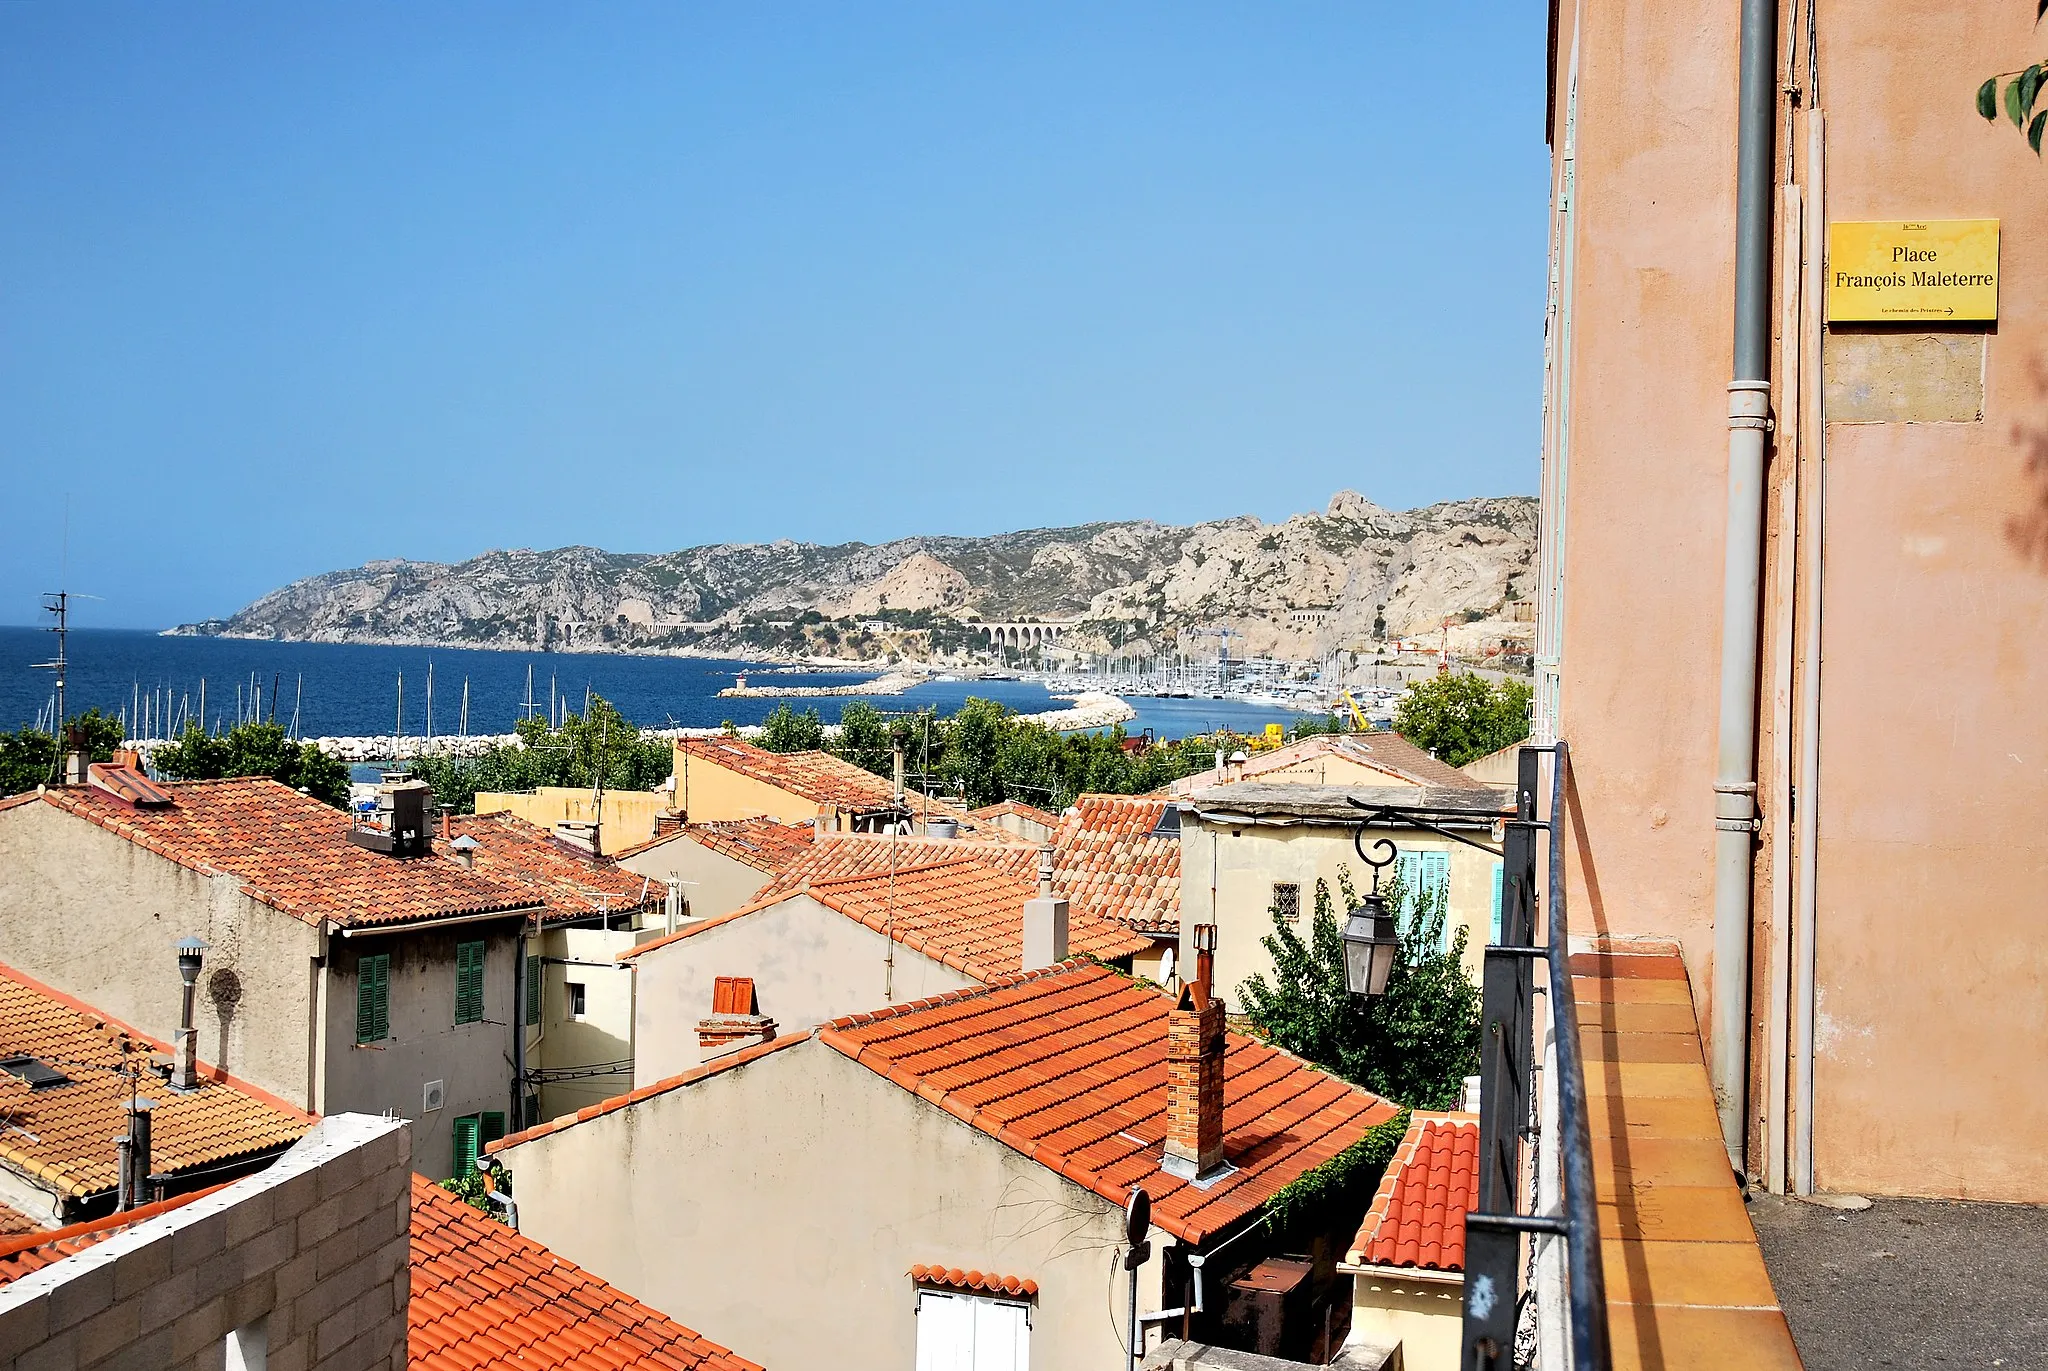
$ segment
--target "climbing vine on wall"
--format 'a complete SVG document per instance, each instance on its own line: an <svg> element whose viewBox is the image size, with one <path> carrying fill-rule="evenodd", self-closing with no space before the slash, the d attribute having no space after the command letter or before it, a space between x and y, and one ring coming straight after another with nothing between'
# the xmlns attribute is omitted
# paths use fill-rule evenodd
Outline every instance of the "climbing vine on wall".
<svg viewBox="0 0 2048 1371"><path fill-rule="evenodd" d="M1275 1232L1285 1232L1298 1220L1332 1213L1347 1200L1362 1196L1369 1185L1375 1187L1407 1130L1411 1111L1404 1107L1395 1116L1368 1130L1357 1142L1277 1191L1266 1203L1265 1216Z"/></svg>

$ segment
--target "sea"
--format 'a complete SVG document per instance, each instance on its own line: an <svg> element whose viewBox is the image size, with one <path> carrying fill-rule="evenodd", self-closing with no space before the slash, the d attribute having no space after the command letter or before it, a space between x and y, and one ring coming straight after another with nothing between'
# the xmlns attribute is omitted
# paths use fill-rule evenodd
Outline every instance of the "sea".
<svg viewBox="0 0 2048 1371"><path fill-rule="evenodd" d="M67 635L67 712L126 713L146 698L174 724L199 715L203 692L207 727L228 726L258 710L304 737L451 734L459 730L466 683L469 734L508 733L527 710L529 679L536 713L547 715L553 701L580 713L588 692L600 695L642 727L708 727L759 724L781 701L761 698L717 698L742 673L756 686L782 679L803 686L849 685L874 678L878 671L812 672L776 677L777 665L715 658L281 642L165 635L139 630L74 629ZM798 710L813 708L830 724L851 700L865 698L883 710L935 709L948 716L972 696L995 700L1022 714L1062 707L1042 683L1020 680L934 680L897 695L798 698L787 702ZM54 673L36 666L52 659L57 644L49 630L0 626L0 731L34 724L50 715ZM1127 697L1139 716L1124 728L1170 740L1224 728L1248 732L1295 717L1285 709L1232 700ZM429 669L433 679L431 722L428 713Z"/></svg>

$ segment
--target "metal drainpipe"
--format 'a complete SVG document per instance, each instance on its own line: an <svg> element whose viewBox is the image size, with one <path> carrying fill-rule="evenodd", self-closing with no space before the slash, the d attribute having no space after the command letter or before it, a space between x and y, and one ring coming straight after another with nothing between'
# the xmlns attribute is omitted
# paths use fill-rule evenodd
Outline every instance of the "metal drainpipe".
<svg viewBox="0 0 2048 1371"><path fill-rule="evenodd" d="M1714 947L1711 1046L1713 1081L1725 1144L1737 1171L1744 1169L1750 946L1756 818L1756 747L1764 472L1770 409L1772 207L1777 86L1777 0L1742 0L1741 22L1733 378L1729 386L1729 464L1715 817Z"/></svg>
<svg viewBox="0 0 2048 1371"><path fill-rule="evenodd" d="M523 921L515 942L512 1030L513 1064L514 1072L511 1117L514 1121L513 1132L528 1126L524 1116L524 1090L526 1071L525 1021L526 1017L525 993L528 938Z"/></svg>

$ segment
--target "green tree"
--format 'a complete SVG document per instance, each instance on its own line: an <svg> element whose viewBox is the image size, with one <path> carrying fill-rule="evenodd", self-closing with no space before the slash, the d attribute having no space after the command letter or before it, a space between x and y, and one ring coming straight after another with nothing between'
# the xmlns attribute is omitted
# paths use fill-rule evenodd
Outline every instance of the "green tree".
<svg viewBox="0 0 2048 1371"><path fill-rule="evenodd" d="M1472 672L1439 674L1412 682L1395 707L1394 730L1455 768L1528 737L1532 691L1526 682L1508 678L1491 685Z"/></svg>
<svg viewBox="0 0 2048 1371"><path fill-rule="evenodd" d="M350 785L348 764L321 751L315 745L290 740L283 725L252 722L241 724L222 735L209 735L194 721L180 738L156 750L149 760L158 773L172 780L197 780L247 776L268 776L338 808L347 806Z"/></svg>
<svg viewBox="0 0 2048 1371"><path fill-rule="evenodd" d="M780 753L819 750L824 740L824 726L816 708L807 709L799 714L784 702L764 720L757 744L767 750Z"/></svg>
<svg viewBox="0 0 2048 1371"><path fill-rule="evenodd" d="M608 789L652 789L671 775L673 751L665 740L642 738L638 727L601 696L593 695L585 714L568 714L558 729L537 716L517 723L517 742L492 746L477 755L464 757L430 756L414 760L409 769L433 788L437 801L460 813L473 813L477 791L528 791L544 785L594 789L601 775Z"/></svg>
<svg viewBox="0 0 2048 1371"><path fill-rule="evenodd" d="M1256 1029L1275 1044L1387 1098L1417 1108L1455 1108L1466 1076L1476 1073L1479 1059L1479 991L1464 971L1465 930L1446 940L1446 891L1412 900L1398 874L1381 884L1390 908L1405 911L1399 921L1400 943L1385 993L1373 999L1351 996L1347 990L1340 919L1327 882L1318 879L1307 939L1274 908L1274 931L1261 940L1275 964L1272 979L1256 973L1240 986L1241 1007ZM1339 870L1339 885L1347 909L1360 903L1347 870Z"/></svg>
<svg viewBox="0 0 2048 1371"><path fill-rule="evenodd" d="M61 781L59 750L54 735L25 726L14 733L0 733L0 795L15 795ZM91 761L104 762L111 760L113 749L121 743L124 734L119 720L94 708L72 718L69 726L79 734Z"/></svg>

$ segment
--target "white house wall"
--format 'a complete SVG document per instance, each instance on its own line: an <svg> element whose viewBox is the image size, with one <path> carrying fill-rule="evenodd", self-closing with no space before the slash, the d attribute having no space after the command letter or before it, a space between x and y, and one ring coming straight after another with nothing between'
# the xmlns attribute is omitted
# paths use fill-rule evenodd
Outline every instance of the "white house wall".
<svg viewBox="0 0 2048 1371"><path fill-rule="evenodd" d="M1029 1358L1036 1368L1104 1368L1124 1365L1119 1331L1127 1286L1120 1268L1121 1210L812 1039L506 1151L525 1233L658 1308L686 1310L694 1326L772 1367L830 1367L847 1371L905 1371L916 1364L913 1264L939 1264L1036 1280ZM1158 1308L1158 1257L1142 1271L1141 1308Z"/></svg>
<svg viewBox="0 0 2048 1371"><path fill-rule="evenodd" d="M776 1021L779 1033L803 1031L842 1015L924 998L978 984L974 979L898 944L890 966L887 937L806 896L795 896L779 904L711 927L637 956L635 1088L670 1077L699 1066L698 1024L712 1012L714 982L719 975L753 977L760 1012Z"/></svg>

